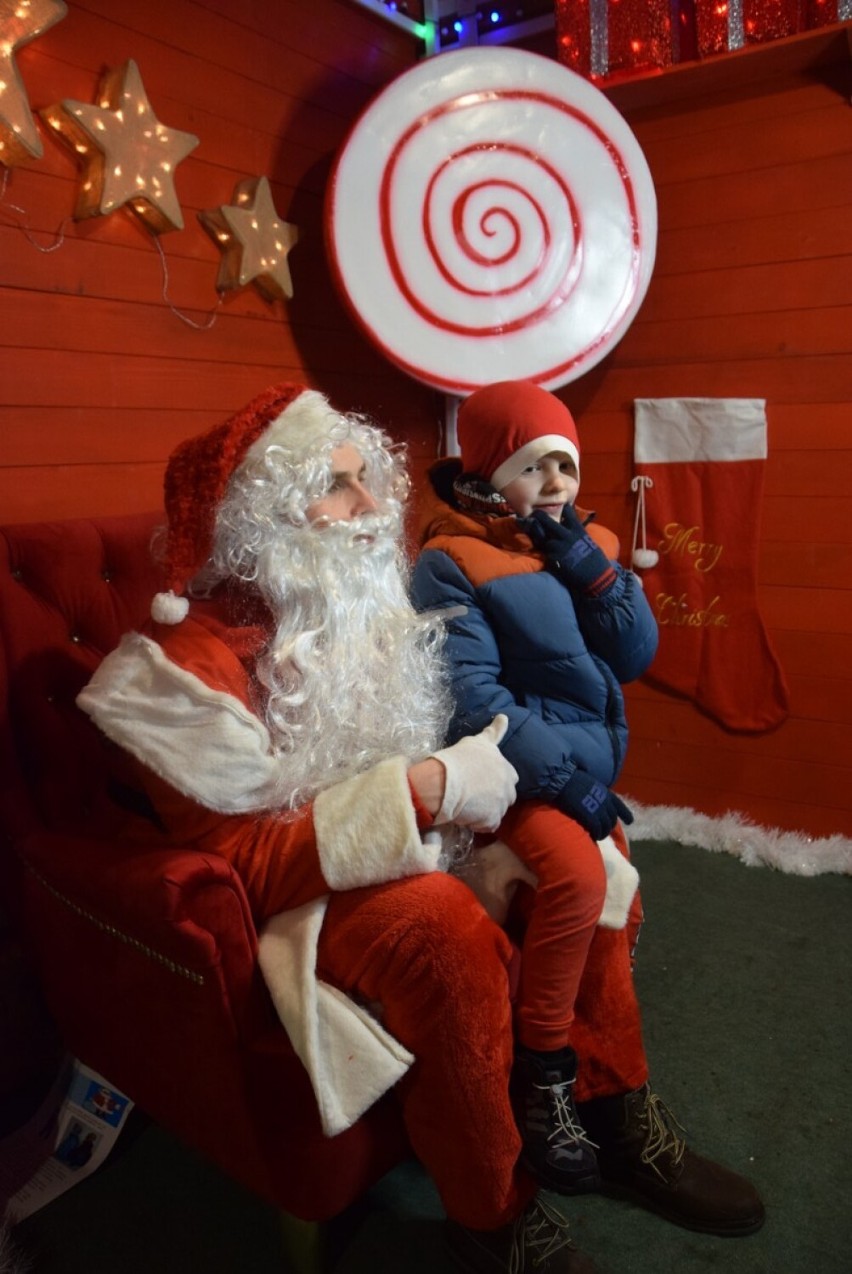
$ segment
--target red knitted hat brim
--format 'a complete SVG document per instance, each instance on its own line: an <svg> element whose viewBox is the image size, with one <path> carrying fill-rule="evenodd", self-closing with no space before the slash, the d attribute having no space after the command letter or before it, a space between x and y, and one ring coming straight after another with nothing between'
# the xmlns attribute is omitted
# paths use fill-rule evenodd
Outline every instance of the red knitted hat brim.
<svg viewBox="0 0 852 1274"><path fill-rule="evenodd" d="M552 393L529 381L505 381L492 384L475 391L462 404L458 412L457 430L464 472L478 474L501 491L529 464L549 453L563 451L574 459L579 474L580 447L575 423L569 409Z"/></svg>

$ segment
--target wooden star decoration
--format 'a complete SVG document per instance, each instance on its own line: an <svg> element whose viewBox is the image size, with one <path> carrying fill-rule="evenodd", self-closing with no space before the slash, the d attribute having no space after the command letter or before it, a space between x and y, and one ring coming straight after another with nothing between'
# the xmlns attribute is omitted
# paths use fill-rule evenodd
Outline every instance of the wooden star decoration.
<svg viewBox="0 0 852 1274"><path fill-rule="evenodd" d="M61 0L0 0L0 162L9 168L29 158L39 159L43 154L43 147L15 58L20 47L28 43L66 16L68 6Z"/></svg>
<svg viewBox="0 0 852 1274"><path fill-rule="evenodd" d="M280 220L274 206L268 179L264 177L244 179L235 186L232 204L200 212L199 219L223 253L216 285L219 291L228 291L253 283L266 299L292 298L293 290L287 255L298 239L298 227Z"/></svg>
<svg viewBox="0 0 852 1274"><path fill-rule="evenodd" d="M156 234L184 227L174 183L175 168L200 142L195 135L161 125L152 110L136 63L132 60L109 72L102 82L98 106L67 100L41 111L46 121L83 161L84 171L74 214L76 219L107 214L123 206L134 213Z"/></svg>

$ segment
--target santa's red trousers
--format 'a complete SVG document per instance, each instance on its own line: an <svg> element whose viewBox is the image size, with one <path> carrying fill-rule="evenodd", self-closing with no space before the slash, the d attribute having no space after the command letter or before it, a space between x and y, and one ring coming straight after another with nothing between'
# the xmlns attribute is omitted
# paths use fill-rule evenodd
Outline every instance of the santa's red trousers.
<svg viewBox="0 0 852 1274"><path fill-rule="evenodd" d="M507 1092L514 1047L509 986L514 950L505 933L491 921L466 885L452 877L438 873L332 895L319 940L318 975L362 1000L381 1004L384 1027L413 1053L416 1060L397 1090L413 1150L434 1179L448 1215L473 1228L493 1229L516 1217L537 1188L517 1163L521 1146ZM640 918L638 898L626 930L595 930L580 981L571 1041L581 1058L576 1095L579 1100L633 1090L646 1080L647 1072L632 974L631 953Z"/></svg>

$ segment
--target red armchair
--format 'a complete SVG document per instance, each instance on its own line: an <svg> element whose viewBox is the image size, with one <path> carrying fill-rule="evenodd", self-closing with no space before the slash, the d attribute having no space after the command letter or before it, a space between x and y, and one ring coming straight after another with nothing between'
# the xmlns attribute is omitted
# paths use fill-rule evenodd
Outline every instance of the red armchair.
<svg viewBox="0 0 852 1274"><path fill-rule="evenodd" d="M0 884L41 981L46 1000L69 1050L126 1092L148 1115L259 1195L303 1220L323 1220L338 1214L408 1151L394 1100L387 1097L346 1133L330 1141L322 1135L308 1079L273 1011L256 965L256 935L241 882L224 859L174 849L150 821L123 773L123 759L75 706L75 697L103 655L144 618L158 581L147 547L157 519L151 515L0 527L0 623L3 663L0 673L0 829Z"/></svg>

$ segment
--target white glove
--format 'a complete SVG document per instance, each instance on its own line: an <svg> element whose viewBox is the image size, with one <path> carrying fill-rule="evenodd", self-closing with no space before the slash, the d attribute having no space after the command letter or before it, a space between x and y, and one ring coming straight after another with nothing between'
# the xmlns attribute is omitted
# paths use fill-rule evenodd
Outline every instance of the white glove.
<svg viewBox="0 0 852 1274"><path fill-rule="evenodd" d="M435 820L435 826L451 822L470 827L475 831L493 832L497 830L508 808L514 801L518 775L514 768L501 754L498 747L508 725L508 717L499 713L479 735L465 737L453 746L432 754L444 765L446 780L443 801Z"/></svg>

